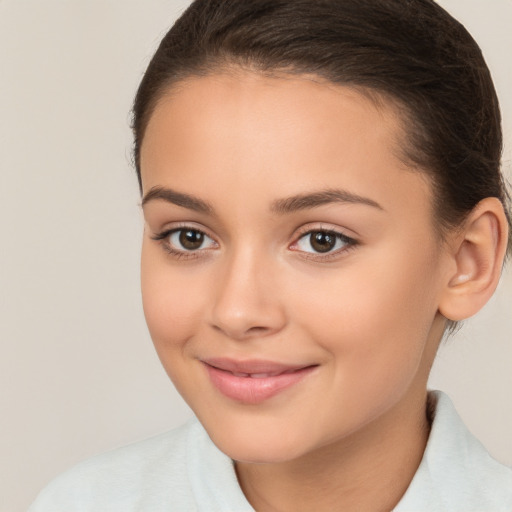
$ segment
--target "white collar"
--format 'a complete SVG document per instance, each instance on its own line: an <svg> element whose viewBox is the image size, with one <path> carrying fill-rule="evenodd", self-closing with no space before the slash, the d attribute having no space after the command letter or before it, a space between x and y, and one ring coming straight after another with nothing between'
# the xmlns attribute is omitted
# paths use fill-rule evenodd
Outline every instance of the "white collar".
<svg viewBox="0 0 512 512"><path fill-rule="evenodd" d="M431 391L428 398L434 401L435 409L431 431L421 463L409 487L393 512L512 512L512 469L502 465L493 459L478 440L467 430L447 395L439 391Z"/></svg>

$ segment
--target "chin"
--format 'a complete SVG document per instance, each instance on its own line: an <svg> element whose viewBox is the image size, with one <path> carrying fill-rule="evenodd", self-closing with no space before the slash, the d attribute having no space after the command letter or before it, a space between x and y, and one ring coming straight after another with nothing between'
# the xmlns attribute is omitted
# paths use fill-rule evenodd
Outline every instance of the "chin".
<svg viewBox="0 0 512 512"><path fill-rule="evenodd" d="M206 429L215 445L225 454L235 461L247 463L266 464L279 463L294 460L312 450L311 441L299 433L283 432L279 428L275 428L270 431L261 428L245 429L233 427L224 429L215 428L211 429L206 424Z"/></svg>
<svg viewBox="0 0 512 512"><path fill-rule="evenodd" d="M257 464L272 464L281 463L297 459L303 454L301 450L290 448L283 448L282 446L269 444L266 446L256 445L249 443L244 443L240 445L231 443L229 444L218 444L214 442L219 449L233 460L239 462Z"/></svg>

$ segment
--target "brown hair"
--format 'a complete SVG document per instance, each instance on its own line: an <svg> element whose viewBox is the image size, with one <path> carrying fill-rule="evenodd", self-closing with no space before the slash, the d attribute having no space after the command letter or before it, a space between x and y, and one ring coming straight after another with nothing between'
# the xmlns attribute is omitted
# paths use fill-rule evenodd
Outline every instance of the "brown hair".
<svg viewBox="0 0 512 512"><path fill-rule="evenodd" d="M192 76L201 76L238 66L264 73L315 74L333 83L347 85L390 98L400 106L405 120L406 138L403 151L408 163L431 175L434 191L434 209L440 232L460 224L468 213L485 197L498 197L503 204L510 224L507 192L500 170L502 147L501 121L498 100L490 74L478 45L463 26L432 0L195 0L164 37L149 65L137 92L133 108L134 158L140 186L140 151L145 129L156 104L171 86Z"/></svg>

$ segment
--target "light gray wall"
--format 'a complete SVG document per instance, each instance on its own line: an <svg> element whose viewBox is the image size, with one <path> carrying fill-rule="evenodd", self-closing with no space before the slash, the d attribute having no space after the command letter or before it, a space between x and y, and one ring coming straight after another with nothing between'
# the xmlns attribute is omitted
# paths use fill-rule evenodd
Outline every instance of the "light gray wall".
<svg viewBox="0 0 512 512"><path fill-rule="evenodd" d="M129 109L136 86L156 44L187 0L169 0L0 0L0 318L1 357L0 362L0 512L22 512L48 480L83 457L163 431L183 422L190 413L168 381L154 353L141 313L138 270L141 229L136 181L130 163ZM449 391L469 426L498 459L512 464L512 371L512 275L509 271L492 303L440 352L431 384ZM481 44L495 76L504 112L507 143L506 166L511 170L512 122L512 70L510 56L512 45L512 4L511 0L445 0L441 2L467 25Z"/></svg>

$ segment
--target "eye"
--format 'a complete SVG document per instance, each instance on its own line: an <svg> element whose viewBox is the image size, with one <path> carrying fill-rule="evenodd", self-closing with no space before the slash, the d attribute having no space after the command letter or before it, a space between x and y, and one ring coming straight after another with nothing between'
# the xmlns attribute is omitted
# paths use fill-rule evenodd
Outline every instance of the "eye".
<svg viewBox="0 0 512 512"><path fill-rule="evenodd" d="M171 232L168 239L170 244L175 248L187 251L193 251L201 249L213 242L213 240L199 230L193 229L179 229Z"/></svg>
<svg viewBox="0 0 512 512"><path fill-rule="evenodd" d="M166 231L153 237L153 239L162 242L166 250L174 254L184 254L211 248L217 246L216 242L202 231L201 230L189 227L183 227L185 228L174 229Z"/></svg>
<svg viewBox="0 0 512 512"><path fill-rule="evenodd" d="M297 250L309 253L328 253L335 252L344 248L355 244L356 241L338 232L327 230L314 230L306 233L294 244Z"/></svg>

